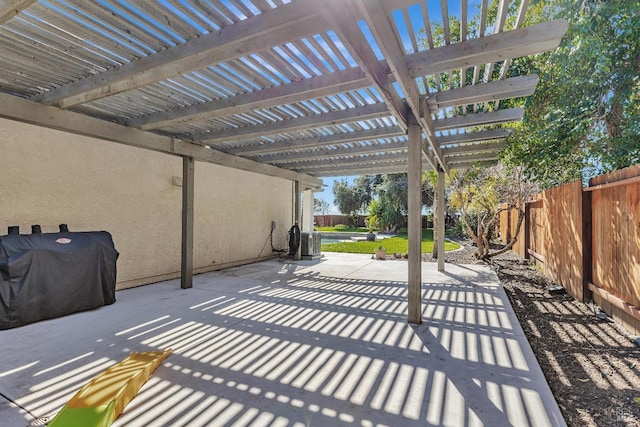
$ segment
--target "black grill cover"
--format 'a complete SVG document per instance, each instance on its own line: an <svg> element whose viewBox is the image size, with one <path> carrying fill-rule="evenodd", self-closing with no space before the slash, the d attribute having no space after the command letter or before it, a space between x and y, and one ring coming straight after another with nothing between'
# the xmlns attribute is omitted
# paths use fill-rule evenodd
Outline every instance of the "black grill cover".
<svg viewBox="0 0 640 427"><path fill-rule="evenodd" d="M84 310L92 309L115 302L116 264L118 255L109 232L66 232L41 234L0 236L0 329L7 329Z"/></svg>

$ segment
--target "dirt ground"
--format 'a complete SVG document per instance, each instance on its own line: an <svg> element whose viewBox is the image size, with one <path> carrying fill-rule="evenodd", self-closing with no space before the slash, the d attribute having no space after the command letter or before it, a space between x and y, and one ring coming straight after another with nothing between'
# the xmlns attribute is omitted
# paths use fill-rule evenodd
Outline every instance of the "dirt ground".
<svg viewBox="0 0 640 427"><path fill-rule="evenodd" d="M564 292L556 293L549 292L547 288L552 285L536 268L511 253L498 257L491 263L505 289L517 316L537 358L566 421L569 426L640 426L640 350L633 336L594 307L577 301ZM446 262L477 262L472 258L473 248L466 242L463 250L446 254ZM430 255L424 255L424 261L432 261Z"/></svg>
<svg viewBox="0 0 640 427"><path fill-rule="evenodd" d="M573 426L640 426L640 349L630 335L621 327L589 305L577 301L565 293L553 294L544 290L552 284L537 270L513 256L507 256L495 261L493 265L510 299L511 303L546 377L568 425Z"/></svg>

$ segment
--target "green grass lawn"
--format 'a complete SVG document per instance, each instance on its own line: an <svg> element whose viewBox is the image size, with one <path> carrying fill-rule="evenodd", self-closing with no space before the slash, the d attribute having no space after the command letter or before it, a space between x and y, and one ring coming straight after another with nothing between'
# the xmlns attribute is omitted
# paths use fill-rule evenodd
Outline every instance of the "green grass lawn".
<svg viewBox="0 0 640 427"><path fill-rule="evenodd" d="M340 243L332 243L322 244L322 250L328 252L360 253L365 254L373 254L375 249L382 245L386 250L388 254L399 253L404 253L408 252L408 238L406 232L401 231L396 237L392 237L376 242L364 241ZM423 229L421 249L422 253L433 251L433 232L429 229ZM445 241L445 251L458 249L460 246L453 242Z"/></svg>

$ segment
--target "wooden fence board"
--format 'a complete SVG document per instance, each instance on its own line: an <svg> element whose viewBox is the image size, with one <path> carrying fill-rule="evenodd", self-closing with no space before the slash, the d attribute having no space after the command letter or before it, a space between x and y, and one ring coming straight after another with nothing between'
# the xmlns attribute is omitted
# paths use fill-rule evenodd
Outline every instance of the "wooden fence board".
<svg viewBox="0 0 640 427"><path fill-rule="evenodd" d="M514 209L502 211L500 217L499 235L503 244L507 244L511 239L516 231L518 219L518 211ZM525 228L526 226L525 221L523 221L518 234L516 242L512 248L512 251L524 258L526 257L525 232Z"/></svg>
<svg viewBox="0 0 640 427"><path fill-rule="evenodd" d="M621 181L634 178L640 176L640 165L635 165L606 174L597 176L589 180L589 187L594 187L600 185Z"/></svg>
<svg viewBox="0 0 640 427"><path fill-rule="evenodd" d="M631 297L627 302L636 307L640 308L640 183L627 186L626 196L629 218L628 217L629 231L627 235L629 240L629 247L627 259L628 265L629 282L633 287Z"/></svg>
<svg viewBox="0 0 640 427"><path fill-rule="evenodd" d="M543 207L544 201L541 196L537 201L529 204L531 218L530 219L528 232L530 236L530 249L534 252L542 256L544 251L542 242L545 237L546 223L543 213Z"/></svg>
<svg viewBox="0 0 640 427"><path fill-rule="evenodd" d="M525 251L524 243L525 237L524 239L525 229L525 221L523 220L519 231L517 235L517 239L513 247L514 252L518 254L519 256L524 257ZM515 234L515 229L517 226L519 216L519 212L516 210L512 210L510 214L511 216L511 223L513 224L514 232Z"/></svg>
<svg viewBox="0 0 640 427"><path fill-rule="evenodd" d="M640 324L640 264L640 164L591 179L588 187L583 189L580 181L546 190L526 205L526 225L523 231L522 248L513 248L521 256L528 254L542 264L545 275L555 282L564 286L569 293L578 299L585 301L589 299L593 290L595 300L613 315L624 312L632 318L618 318L624 324ZM501 218L501 236L511 235L515 226L514 219L505 213Z"/></svg>
<svg viewBox="0 0 640 427"><path fill-rule="evenodd" d="M582 208L582 186L580 180L572 183L546 190L543 194L542 216L544 217L544 239L541 243L543 256L545 260L544 267L545 274L555 282L560 284L572 295L578 299L582 300L584 296L583 263L582 249L583 245Z"/></svg>
<svg viewBox="0 0 640 427"><path fill-rule="evenodd" d="M640 307L640 182L633 178L640 176L640 165L591 179L590 186L604 186L592 191L592 231L593 235L592 270L592 282L598 287L634 306ZM607 186L603 185L618 182L623 185Z"/></svg>

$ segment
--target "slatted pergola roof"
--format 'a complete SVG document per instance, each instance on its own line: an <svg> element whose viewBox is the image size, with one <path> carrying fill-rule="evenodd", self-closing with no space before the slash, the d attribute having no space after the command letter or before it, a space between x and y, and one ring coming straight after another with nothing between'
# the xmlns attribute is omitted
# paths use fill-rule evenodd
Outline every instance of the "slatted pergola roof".
<svg viewBox="0 0 640 427"><path fill-rule="evenodd" d="M408 0L95 0L0 0L0 116L163 152L299 181L308 188L319 186L318 177L407 171L409 124L420 125L424 168L449 170L468 166L474 162L494 162L510 131L500 125L522 119L525 110L506 106L502 100L532 95L539 80L535 75L509 77L511 59L555 49L567 29L567 21L560 20L523 27L528 0L499 0L495 19L488 19L489 0L422 1Z"/></svg>

